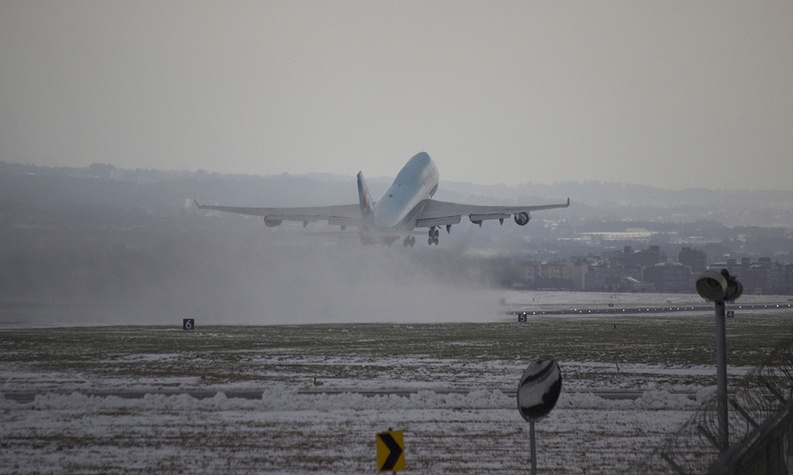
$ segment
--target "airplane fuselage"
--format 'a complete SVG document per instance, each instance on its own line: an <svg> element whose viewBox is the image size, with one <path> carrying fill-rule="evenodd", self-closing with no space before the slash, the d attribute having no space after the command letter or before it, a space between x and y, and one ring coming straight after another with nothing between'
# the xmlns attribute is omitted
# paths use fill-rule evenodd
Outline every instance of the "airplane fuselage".
<svg viewBox="0 0 793 475"><path fill-rule="evenodd" d="M431 198L437 190L439 179L438 169L427 153L422 152L412 157L399 173L393 183L380 200L374 205L375 213L374 227L378 230L411 230L415 227L416 217L420 215L427 199Z"/></svg>

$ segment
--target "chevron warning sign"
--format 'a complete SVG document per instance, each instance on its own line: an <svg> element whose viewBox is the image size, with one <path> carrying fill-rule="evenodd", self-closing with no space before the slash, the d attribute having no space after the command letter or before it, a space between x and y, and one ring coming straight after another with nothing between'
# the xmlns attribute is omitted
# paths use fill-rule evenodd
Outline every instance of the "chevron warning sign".
<svg viewBox="0 0 793 475"><path fill-rule="evenodd" d="M391 471L393 472L405 470L405 456L403 435L403 431L391 431L376 434L377 458L377 463L378 471Z"/></svg>

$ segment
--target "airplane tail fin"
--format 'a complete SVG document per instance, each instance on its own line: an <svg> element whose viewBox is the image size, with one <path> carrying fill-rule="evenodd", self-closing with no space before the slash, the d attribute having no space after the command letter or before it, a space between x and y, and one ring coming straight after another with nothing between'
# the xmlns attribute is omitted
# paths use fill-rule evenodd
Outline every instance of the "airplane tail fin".
<svg viewBox="0 0 793 475"><path fill-rule="evenodd" d="M358 189L359 193L359 202L361 211L363 226L365 228L373 227L375 219L375 215L374 204L372 200L362 172L359 172L357 176Z"/></svg>

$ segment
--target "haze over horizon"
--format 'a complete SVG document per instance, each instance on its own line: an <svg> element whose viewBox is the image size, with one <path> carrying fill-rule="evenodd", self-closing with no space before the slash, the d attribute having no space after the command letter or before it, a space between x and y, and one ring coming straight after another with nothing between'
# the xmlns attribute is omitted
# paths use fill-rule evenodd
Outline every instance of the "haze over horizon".
<svg viewBox="0 0 793 475"><path fill-rule="evenodd" d="M97 162L122 167L261 175L323 173L353 176L361 169L368 177L393 177L410 156L426 150L438 164L442 181L518 184L594 181L649 185L664 188L793 189L793 55L793 3L781 1L735 2L589 3L497 2L234 2L227 4L185 2L0 2L0 160L48 166L85 166Z"/></svg>

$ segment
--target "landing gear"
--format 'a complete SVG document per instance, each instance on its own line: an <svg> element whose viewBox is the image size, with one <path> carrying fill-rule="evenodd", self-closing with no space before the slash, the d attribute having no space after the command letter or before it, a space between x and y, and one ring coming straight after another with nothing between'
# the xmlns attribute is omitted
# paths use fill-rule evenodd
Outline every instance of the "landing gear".
<svg viewBox="0 0 793 475"><path fill-rule="evenodd" d="M439 243L439 237L440 233L438 229L437 230L434 226L429 229L428 236L428 245L438 245Z"/></svg>
<svg viewBox="0 0 793 475"><path fill-rule="evenodd" d="M415 237L413 236L406 236L403 242L404 247L413 247L415 244Z"/></svg>

